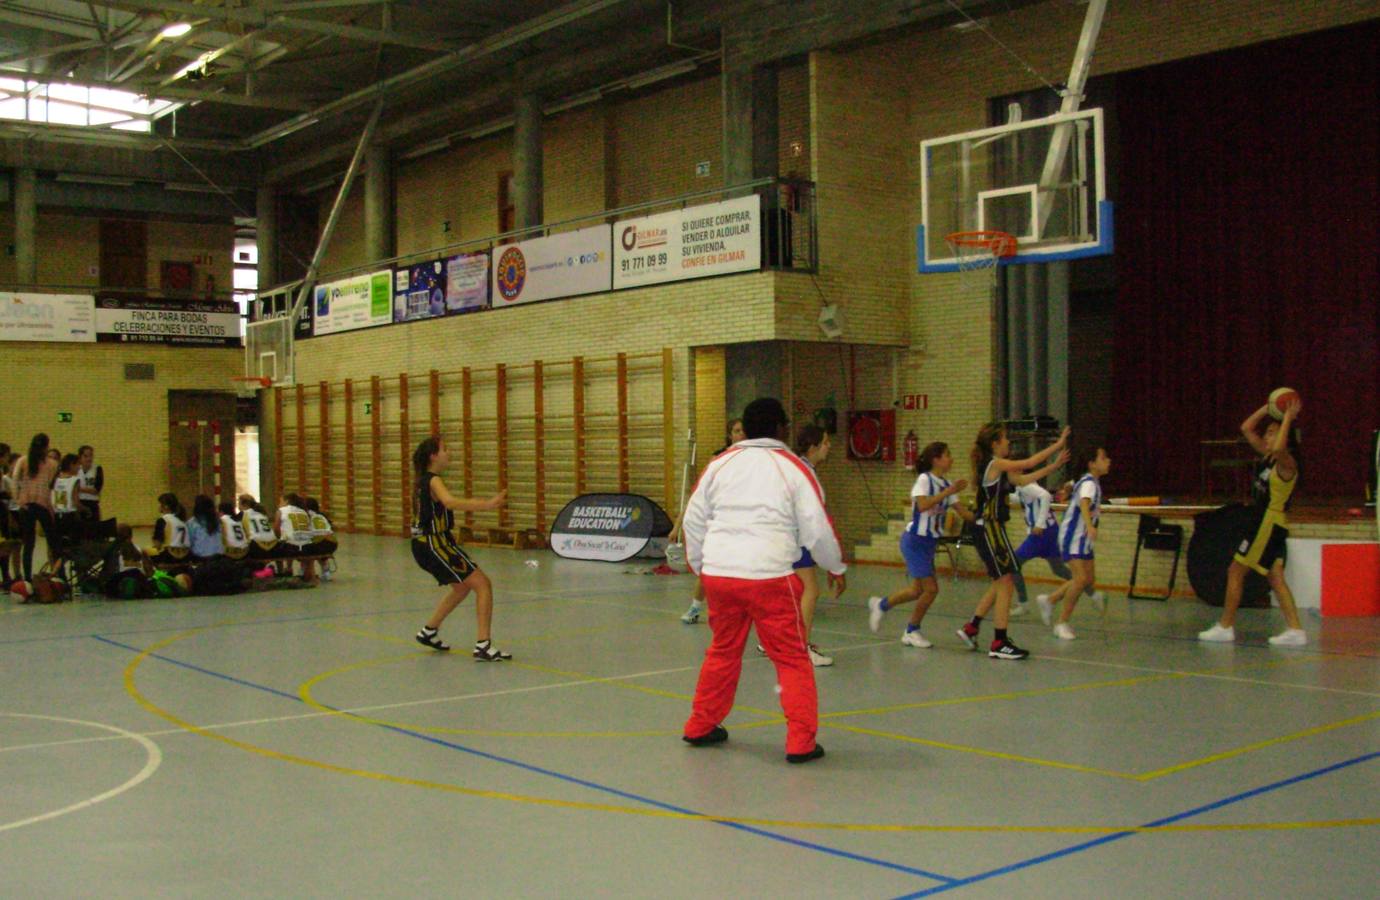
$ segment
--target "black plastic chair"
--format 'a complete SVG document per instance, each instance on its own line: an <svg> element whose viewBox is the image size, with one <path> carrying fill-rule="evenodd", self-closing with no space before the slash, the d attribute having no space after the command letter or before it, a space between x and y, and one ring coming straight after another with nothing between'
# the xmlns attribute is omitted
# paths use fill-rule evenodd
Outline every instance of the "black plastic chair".
<svg viewBox="0 0 1380 900"><path fill-rule="evenodd" d="M1167 601L1172 595L1177 574L1177 569L1183 549L1184 528L1180 525L1165 524L1160 517L1142 514L1139 519L1136 550L1133 559L1128 599L1137 599ZM1173 552L1174 556L1167 588L1164 594L1136 594L1139 555L1142 549Z"/></svg>
<svg viewBox="0 0 1380 900"><path fill-rule="evenodd" d="M976 546L976 531L975 526L965 522L957 535L945 535L938 538L936 549L944 551L948 555L954 580L958 581L960 574L958 562L961 549L966 546Z"/></svg>

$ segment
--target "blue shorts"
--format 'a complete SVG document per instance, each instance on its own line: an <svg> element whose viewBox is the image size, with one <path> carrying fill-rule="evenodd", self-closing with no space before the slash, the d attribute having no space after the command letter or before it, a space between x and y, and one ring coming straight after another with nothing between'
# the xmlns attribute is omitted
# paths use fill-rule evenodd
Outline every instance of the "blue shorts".
<svg viewBox="0 0 1380 900"><path fill-rule="evenodd" d="M905 561L908 575L911 579L930 578L935 576L934 562L937 544L937 538L921 537L906 530L900 538L900 550Z"/></svg>
<svg viewBox="0 0 1380 900"><path fill-rule="evenodd" d="M1095 559L1092 547L1088 547L1085 552L1074 552L1061 555L1064 562L1068 562L1074 560L1078 560L1091 561Z"/></svg>
<svg viewBox="0 0 1380 900"><path fill-rule="evenodd" d="M1032 531L1015 551L1015 555L1018 560L1025 561L1036 559L1061 559L1061 553L1058 543L1057 528L1045 528L1042 534L1037 535Z"/></svg>
<svg viewBox="0 0 1380 900"><path fill-rule="evenodd" d="M808 549L801 547L801 557L793 565L793 570L809 569L815 566L813 558Z"/></svg>

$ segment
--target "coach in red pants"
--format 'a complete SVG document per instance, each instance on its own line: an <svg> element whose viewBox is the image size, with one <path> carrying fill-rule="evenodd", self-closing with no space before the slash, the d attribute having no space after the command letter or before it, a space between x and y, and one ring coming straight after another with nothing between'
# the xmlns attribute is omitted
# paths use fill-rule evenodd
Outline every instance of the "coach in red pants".
<svg viewBox="0 0 1380 900"><path fill-rule="evenodd" d="M805 548L826 571L838 597L845 585L841 549L813 472L786 446L789 422L780 401L767 397L751 402L743 414L743 428L748 437L715 458L707 467L687 505L683 520L687 562L703 583L713 637L699 677L691 715L685 726L683 740L696 747L719 743L728 739L722 723L732 709L750 625L755 625L759 640L776 668L787 725L787 761L801 764L825 755L815 738L818 726L817 693L799 606L803 585L791 568Z"/></svg>

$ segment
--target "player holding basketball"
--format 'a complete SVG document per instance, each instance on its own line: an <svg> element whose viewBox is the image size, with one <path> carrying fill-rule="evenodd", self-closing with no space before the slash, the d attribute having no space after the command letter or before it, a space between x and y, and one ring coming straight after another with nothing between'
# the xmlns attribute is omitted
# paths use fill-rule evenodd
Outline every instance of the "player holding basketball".
<svg viewBox="0 0 1380 900"><path fill-rule="evenodd" d="M1288 628L1268 640L1271 645L1294 647L1307 645L1307 635L1301 626L1294 598L1284 578L1284 552L1288 534L1287 510L1298 482L1299 470L1297 433L1293 426L1303 406L1296 396L1284 410L1282 420L1269 422L1261 435L1259 423L1271 413L1269 404L1254 412L1241 426L1241 433L1261 457L1252 486L1252 495L1258 514L1258 523L1251 536L1243 540L1228 569L1223 612L1218 623L1198 634L1199 641L1230 642L1235 641L1234 622L1241 600L1244 582L1248 569L1264 575L1278 600Z"/></svg>
<svg viewBox="0 0 1380 900"><path fill-rule="evenodd" d="M439 639L438 630L443 621L472 590L475 594L477 630L472 656L479 661L504 661L512 658L511 654L494 648L491 642L492 583L458 544L454 532L454 511L484 511L498 509L506 502L506 490L484 500L456 497L449 492L440 476L450 462L449 450L439 437L430 437L419 444L413 455L413 466L417 476L413 494L412 553L418 565L438 580L438 584L448 588L431 617L415 636L418 643L439 651L449 651L451 646Z"/></svg>
<svg viewBox="0 0 1380 900"><path fill-rule="evenodd" d="M818 726L817 693L800 606L803 584L792 568L804 547L827 573L837 597L846 587L841 549L813 472L786 446L789 422L780 401L764 397L747 405L742 422L747 439L712 460L687 503L683 518L687 562L704 584L713 636L700 672L691 713L682 736L693 747L721 743L729 736L722 723L732 709L749 629L753 626L777 672L780 700L787 722L787 762L804 764L825 754L815 740Z"/></svg>
<svg viewBox="0 0 1380 900"><path fill-rule="evenodd" d="M934 567L935 554L948 511L955 505L957 495L968 486L963 479L950 483L945 476L954 462L948 446L945 442L932 442L920 452L916 464L917 478L910 492L911 520L900 537L900 548L912 584L886 597L876 596L869 598L869 626L873 632L878 631L885 613L896 606L912 602L917 603L901 639L904 645L925 649L933 646L920 631L922 620L939 593L939 586Z"/></svg>
<svg viewBox="0 0 1380 900"><path fill-rule="evenodd" d="M1004 424L988 423L979 432L970 455L979 485L977 493L977 549L993 583L979 603L973 618L956 632L970 649L977 649L981 622L988 609L995 605L995 636L989 648L988 657L1007 660L1025 659L1030 654L1009 640L1007 626L1017 563L1004 526L1010 515L1009 494L1018 486L1043 479L1066 463L1069 457L1066 447L1069 431L1066 426L1056 442L1028 458L1008 459L1010 443ZM1027 471L1051 458L1054 460L1033 471Z"/></svg>

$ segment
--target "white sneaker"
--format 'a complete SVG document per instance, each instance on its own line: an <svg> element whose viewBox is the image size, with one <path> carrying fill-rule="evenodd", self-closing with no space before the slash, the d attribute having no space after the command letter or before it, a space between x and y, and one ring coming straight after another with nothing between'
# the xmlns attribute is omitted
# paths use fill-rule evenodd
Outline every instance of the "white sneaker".
<svg viewBox="0 0 1380 900"><path fill-rule="evenodd" d="M919 629L903 633L901 641L904 644L913 647L924 649L928 649L932 647L932 643L924 637Z"/></svg>
<svg viewBox="0 0 1380 900"><path fill-rule="evenodd" d="M814 667L827 667L834 665L834 659L821 653L815 645L812 644L807 647L809 657L811 662Z"/></svg>
<svg viewBox="0 0 1380 900"><path fill-rule="evenodd" d="M1198 633L1198 640L1206 642L1229 643L1235 641L1234 627L1222 627L1220 623Z"/></svg>
<svg viewBox="0 0 1380 900"><path fill-rule="evenodd" d="M756 648L757 652L762 655L766 655L766 651L764 646L760 643L756 643Z"/></svg>
<svg viewBox="0 0 1380 900"><path fill-rule="evenodd" d="M1087 597L1097 612L1101 613L1106 611L1106 595L1101 591L1095 591Z"/></svg>
<svg viewBox="0 0 1380 900"><path fill-rule="evenodd" d="M1076 639L1076 635L1072 629L1067 623L1059 622L1054 625L1053 632L1056 637L1062 640L1072 640Z"/></svg>
<svg viewBox="0 0 1380 900"><path fill-rule="evenodd" d="M1285 631L1268 639L1268 643L1274 646L1295 647L1307 646L1308 641L1306 632L1302 629L1286 629Z"/></svg>
<svg viewBox="0 0 1380 900"><path fill-rule="evenodd" d="M693 625L699 621L703 611L701 603L693 600L690 606L684 614L679 618L684 624Z"/></svg>
<svg viewBox="0 0 1380 900"><path fill-rule="evenodd" d="M1026 616L1028 612L1028 603L1015 602L1010 606L1009 613L1009 617L1013 618Z"/></svg>
<svg viewBox="0 0 1380 900"><path fill-rule="evenodd" d="M881 607L884 597L874 595L870 597L867 602L869 610L869 626L871 631L877 632L883 619L885 612Z"/></svg>
<svg viewBox="0 0 1380 900"><path fill-rule="evenodd" d="M1052 605L1047 594L1041 594L1036 596L1036 604L1039 611L1042 622L1047 626L1051 624L1052 614Z"/></svg>

